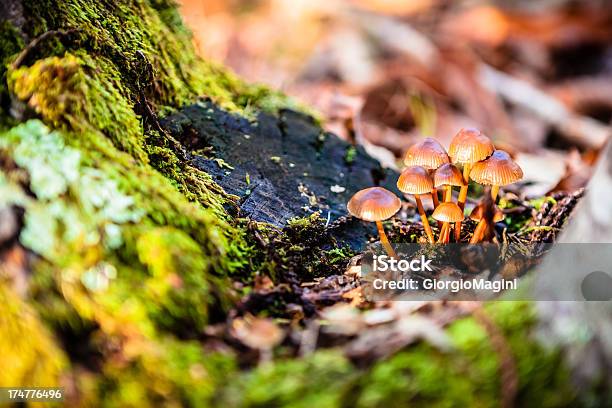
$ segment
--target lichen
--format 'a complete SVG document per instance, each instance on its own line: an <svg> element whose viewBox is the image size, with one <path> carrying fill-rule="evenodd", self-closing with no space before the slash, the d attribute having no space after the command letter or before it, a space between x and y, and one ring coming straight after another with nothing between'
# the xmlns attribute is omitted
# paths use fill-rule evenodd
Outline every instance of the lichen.
<svg viewBox="0 0 612 408"><path fill-rule="evenodd" d="M19 205L26 210L24 228L21 232L20 239L23 245L43 257L52 261L59 261L67 251L80 254L91 245L102 245L112 249L122 245L122 240L118 226L124 223L139 221L144 213L134 207L133 198L120 192L116 181L109 179L98 169L81 165L81 155L79 151L66 146L58 132L50 132L40 121L32 121L12 129L0 138L0 148L11 157L16 165L27 171L29 178L29 190L36 196L33 198L25 194L4 194L0 200L0 206ZM61 196L69 196L73 199L69 201L61 200ZM0 180L0 187L9 188Z"/></svg>
<svg viewBox="0 0 612 408"><path fill-rule="evenodd" d="M32 120L0 134L0 154L5 165L0 173L0 208L18 207L24 209L24 224L18 243L35 254L28 291L35 297L31 307L49 327L67 331L87 348L96 349L99 342L135 342L157 347L158 338L200 332L207 321L210 307L219 309L225 306L227 284L223 277L244 265L247 251L242 233L214 214L214 210L190 202L156 171L132 160L130 156L115 149L106 138L93 131L79 135L63 130L51 131L39 120ZM95 327L96 338L85 336L80 328L86 326ZM138 360L147 349L135 347L132 359ZM63 354L50 354L41 364L49 364Z"/></svg>

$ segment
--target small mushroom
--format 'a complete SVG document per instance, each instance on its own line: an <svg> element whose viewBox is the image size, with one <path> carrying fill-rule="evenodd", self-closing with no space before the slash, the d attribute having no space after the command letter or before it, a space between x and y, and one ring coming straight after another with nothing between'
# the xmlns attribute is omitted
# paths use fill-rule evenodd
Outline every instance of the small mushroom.
<svg viewBox="0 0 612 408"><path fill-rule="evenodd" d="M428 137L412 145L406 152L404 158L404 164L407 166L421 166L427 170L432 171L437 169L444 164L450 163L450 159L445 149L437 140ZM435 186L431 193L435 209L440 204Z"/></svg>
<svg viewBox="0 0 612 408"><path fill-rule="evenodd" d="M446 192L444 202L452 202L452 187L455 186L464 187L466 184L461 173L457 167L452 164L447 163L437 169L434 174L434 186L439 187L443 186L446 188ZM440 228L450 231L450 226L446 226L444 229L444 223ZM457 242L459 241L459 238L455 237ZM456 225L454 229L458 229Z"/></svg>
<svg viewBox="0 0 612 408"><path fill-rule="evenodd" d="M414 195L418 210L429 242L434 243L434 237L422 204L420 197L420 195L429 194L433 188L433 182L426 169L421 166L409 166L404 169L400 175L397 184L398 189L404 193Z"/></svg>
<svg viewBox="0 0 612 408"><path fill-rule="evenodd" d="M470 240L470 243L473 244L480 242L483 238L485 232L487 228L487 223L485 215L485 207L484 203L480 203L473 209L470 215L470 219L479 222ZM493 223L501 222L505 217L504 213L496 206L494 206Z"/></svg>
<svg viewBox="0 0 612 408"><path fill-rule="evenodd" d="M479 184L486 185L491 185L491 195L495 203L500 187L514 183L522 179L523 173L519 165L514 162L508 153L502 150L496 150L489 158L474 165L470 173L470 177Z"/></svg>
<svg viewBox="0 0 612 408"><path fill-rule="evenodd" d="M438 188L441 187L445 187L446 192L445 195L445 202L451 202L452 198L452 187L457 186L462 187L466 185L466 184L460 171L457 167L452 164L448 163L441 166L435 171L434 176L434 187Z"/></svg>
<svg viewBox="0 0 612 408"><path fill-rule="evenodd" d="M478 130L471 128L466 129L462 129L456 134L451 142L449 149L449 154L453 163L458 163L463 165L463 177L466 184L461 187L458 199L458 205L463 211L467 197L470 172L474 164L485 159L494 153L494 146L490 139ZM455 230L455 238L459 242L460 236L461 225L457 223Z"/></svg>
<svg viewBox="0 0 612 408"><path fill-rule="evenodd" d="M461 209L458 205L452 202L445 202L440 204L436 209L432 215L433 218L439 221L443 222L443 226L439 236L438 243L448 243L450 240L450 233L451 223L460 223L463 221L464 217L463 211Z"/></svg>
<svg viewBox="0 0 612 408"><path fill-rule="evenodd" d="M401 201L393 192L381 187L372 187L361 190L354 194L347 204L347 210L353 216L362 220L372 222L376 222L377 229L379 234L381 243L389 256L393 258L398 258L390 243L385 233L382 221L391 217L397 213L401 207Z"/></svg>

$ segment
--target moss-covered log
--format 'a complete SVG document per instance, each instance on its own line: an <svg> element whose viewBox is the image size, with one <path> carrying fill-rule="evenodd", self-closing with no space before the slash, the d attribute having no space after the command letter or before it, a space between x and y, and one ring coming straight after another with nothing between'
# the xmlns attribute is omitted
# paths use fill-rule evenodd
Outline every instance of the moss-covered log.
<svg viewBox="0 0 612 408"><path fill-rule="evenodd" d="M338 139L325 140L315 122L286 110L297 108L289 99L266 88L246 84L225 70L196 57L173 2L161 0L23 0L0 3L0 222L0 354L6 356L0 374L0 386L65 385L70 406L195 406L224 405L387 406L394 403L447 406L493 406L499 394L498 359L486 336L469 317L454 324L447 330L457 349L445 353L423 343L369 367L359 367L333 348L308 357L278 362L243 373L234 355L201 347L207 324L224 320L226 311L240 294L230 280L250 281L252 272L262 269L278 279L278 271L314 271L322 255L293 244L272 253L261 249L252 233L251 221L240 218L249 197L245 162L229 163L240 171L219 173L238 152L226 150L223 157L194 151L228 142L240 133L269 139L266 125L290 146L264 166L268 168L309 143L340 168L356 171L347 185L333 178L316 184L315 202L325 186L334 183L348 190L336 197L327 192L329 211L339 216L339 202L353 189L384 178L376 164L361 151L357 155ZM531 305L510 303L490 309L510 341L519 369L519 403L527 406L563 406L579 402L578 395L570 386L558 351L545 351L529 336L535 320ZM318 250L333 252L342 263L347 257L331 237L312 246ZM293 197L286 211L262 220L282 223L299 212ZM197 128L210 138L194 144L185 130L201 116ZM185 127L178 109L190 105L198 111ZM295 222L287 238L296 244L303 239ZM282 263L293 255L303 270ZM253 181L264 185L265 175ZM244 175L245 187L237 183Z"/></svg>

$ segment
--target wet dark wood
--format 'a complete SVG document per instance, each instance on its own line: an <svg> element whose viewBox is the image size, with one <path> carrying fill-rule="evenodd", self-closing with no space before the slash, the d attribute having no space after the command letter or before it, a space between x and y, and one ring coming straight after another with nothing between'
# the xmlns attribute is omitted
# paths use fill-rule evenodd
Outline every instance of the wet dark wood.
<svg viewBox="0 0 612 408"><path fill-rule="evenodd" d="M323 132L313 119L303 114L287 110L281 111L278 116L262 113L253 121L223 111L210 102L201 102L184 108L180 111L162 120L162 126L192 154L191 161L194 166L212 175L216 182L228 192L239 197L241 216L283 227L290 218L307 216L315 212L320 212L323 219L329 219L335 237L355 248L361 248L369 235L375 235L375 226L352 219L344 220L347 215L346 202L359 189L381 184L399 194L395 186L397 174L381 168L380 164L366 153L361 147L357 147L353 160L347 162L346 157L350 144L329 133ZM228 168L215 161L212 157L222 159L233 168Z"/></svg>

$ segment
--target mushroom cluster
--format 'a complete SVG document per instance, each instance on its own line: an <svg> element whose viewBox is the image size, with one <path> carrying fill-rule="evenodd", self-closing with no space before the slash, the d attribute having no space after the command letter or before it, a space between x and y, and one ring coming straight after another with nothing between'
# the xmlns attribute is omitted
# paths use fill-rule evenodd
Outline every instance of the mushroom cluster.
<svg viewBox="0 0 612 408"><path fill-rule="evenodd" d="M503 220L503 213L495 205L500 187L515 183L523 177L522 170L512 159L508 153L502 150L496 150L490 139L477 129L468 128L460 130L453 138L447 153L443 146L433 138L427 138L411 146L407 151L404 158L405 167L402 171L397 182L397 188L407 196L413 195L428 242L432 243L436 242L421 199L422 196L431 196L434 208L432 216L438 223L439 230L438 243L448 243L451 239L451 230L454 230L454 242L460 242L462 224L470 179L479 184L490 187L494 210L491 216L485 216L486 206L482 203L475 207L469 218L479 222L469 242L478 244L484 237L488 220L494 223ZM382 243L389 256L396 256L385 234L382 221L392 217L401 208L401 202L393 193L381 187L373 187L357 192L346 205L350 214L363 220L376 222ZM452 187L459 187L457 202L453 202ZM443 200L439 200L438 189L444 189Z"/></svg>

